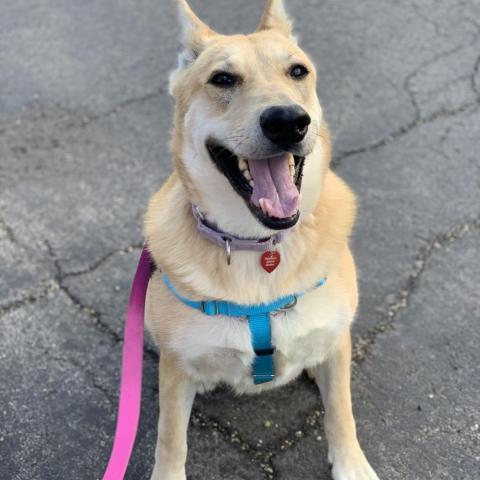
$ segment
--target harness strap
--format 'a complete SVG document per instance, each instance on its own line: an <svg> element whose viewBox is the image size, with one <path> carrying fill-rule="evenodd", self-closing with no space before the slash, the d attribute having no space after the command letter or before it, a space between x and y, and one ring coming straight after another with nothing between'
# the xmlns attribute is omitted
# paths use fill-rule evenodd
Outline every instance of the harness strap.
<svg viewBox="0 0 480 480"><path fill-rule="evenodd" d="M133 448L137 431L140 413L142 378L145 299L151 272L150 255L146 247L143 248L131 289L125 326L122 359L121 380L116 431L112 451L103 480L122 480L126 472ZM269 304L244 306L222 301L193 302L179 295L168 278L164 276L164 282L173 294L183 303L208 315L247 316L252 338L252 345L256 355L252 367L252 372L255 384L271 381L274 377L273 347L271 343L271 330L269 313L282 308L291 308L302 294L290 295ZM312 288L320 287L327 279L323 279Z"/></svg>
<svg viewBox="0 0 480 480"><path fill-rule="evenodd" d="M267 304L247 305L236 304L232 302L216 300L196 301L190 300L178 293L168 276L163 275L163 280L165 284L174 296L178 298L181 302L190 307L200 311L209 316L222 315L236 317L242 317L275 311L295 302L295 299L303 294L288 295Z"/></svg>
<svg viewBox="0 0 480 480"><path fill-rule="evenodd" d="M194 301L190 300L178 293L167 275L163 275L163 280L165 284L174 296L186 305L200 311L209 316L222 315L236 317L247 317L252 340L252 346L255 353L255 357L252 366L252 375L255 384L265 383L273 380L275 376L275 371L273 357L275 349L272 344L272 340L270 318L270 313L278 310L292 308L296 303L298 298L308 292L306 292L285 296L267 304L247 305L242 305L230 302L213 300L201 301ZM326 277L315 285L310 291L321 286L325 283Z"/></svg>
<svg viewBox="0 0 480 480"><path fill-rule="evenodd" d="M275 370L273 358L273 354L275 350L272 346L271 337L271 332L270 315L267 313L261 313L247 316L249 327L251 333L253 350L256 354L252 365L252 375L255 384L259 384L269 382L273 380L275 376Z"/></svg>

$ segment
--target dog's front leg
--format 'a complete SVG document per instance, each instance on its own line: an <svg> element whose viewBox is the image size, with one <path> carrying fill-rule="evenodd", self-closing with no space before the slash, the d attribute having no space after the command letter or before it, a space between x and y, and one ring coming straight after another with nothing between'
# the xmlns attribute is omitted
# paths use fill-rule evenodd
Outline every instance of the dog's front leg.
<svg viewBox="0 0 480 480"><path fill-rule="evenodd" d="M350 386L351 338L349 328L343 333L339 342L325 362L309 371L314 377L320 389L325 409L325 428L329 449L329 462L333 465L332 474L334 480L380 480L369 464L361 448L357 439L355 423L352 410Z"/></svg>
<svg viewBox="0 0 480 480"><path fill-rule="evenodd" d="M158 435L155 458L155 465L151 480L186 480L185 465L187 454L187 430L192 407L196 392L196 385L179 367L175 358L171 355L162 353L160 357L159 378L159 388L160 410L158 429Z"/></svg>

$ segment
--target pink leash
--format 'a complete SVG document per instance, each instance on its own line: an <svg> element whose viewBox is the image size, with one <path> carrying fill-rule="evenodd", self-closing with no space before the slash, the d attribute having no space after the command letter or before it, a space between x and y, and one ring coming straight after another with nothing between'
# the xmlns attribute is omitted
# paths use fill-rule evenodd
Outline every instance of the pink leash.
<svg viewBox="0 0 480 480"><path fill-rule="evenodd" d="M143 356L144 322L145 299L150 275L150 256L148 250L144 246L138 265L131 289L124 333L124 339L119 403L116 430L112 451L103 480L122 480L126 472L133 448L139 421L141 400Z"/></svg>

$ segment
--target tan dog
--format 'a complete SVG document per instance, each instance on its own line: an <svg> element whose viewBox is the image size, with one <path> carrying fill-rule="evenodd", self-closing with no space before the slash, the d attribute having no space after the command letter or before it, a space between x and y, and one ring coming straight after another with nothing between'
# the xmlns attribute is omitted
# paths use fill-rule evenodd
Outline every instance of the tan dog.
<svg viewBox="0 0 480 480"><path fill-rule="evenodd" d="M184 0L179 1L186 49L180 56L178 68L171 76L170 90L176 101L175 125L172 144L175 170L161 190L153 196L146 215L145 232L149 249L158 268L150 282L147 303L147 324L160 350L160 415L155 467L151 480L185 480L186 431L195 394L225 382L238 392L257 392L287 383L306 369L318 382L325 408L325 428L329 445L329 456L334 480L379 480L363 454L357 439L350 397L351 325L357 305L357 288L355 268L348 242L355 216L355 198L348 188L330 169L330 140L316 93L316 71L311 61L298 46L281 0L269 0L258 30L250 35L223 36L214 32L196 17ZM255 354L246 318L206 315L182 303L162 282L165 273L182 296L194 300L220 299L247 305L270 302L288 294L308 291L293 308L270 315L276 376L273 382L255 385L250 374ZM225 251L198 233L191 205L196 204L209 224L233 237L265 239L282 230L289 232L276 247L282 261L270 275L261 267L258 252L240 251L231 253L231 265L227 264ZM329 277L324 287L310 290L323 277Z"/></svg>

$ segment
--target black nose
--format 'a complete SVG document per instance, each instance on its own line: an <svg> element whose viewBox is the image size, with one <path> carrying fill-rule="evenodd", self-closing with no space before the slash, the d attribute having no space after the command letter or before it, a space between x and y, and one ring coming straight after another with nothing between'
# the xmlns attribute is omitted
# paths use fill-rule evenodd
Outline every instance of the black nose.
<svg viewBox="0 0 480 480"><path fill-rule="evenodd" d="M311 119L307 112L297 104L292 106L276 106L268 108L262 114L260 118L260 125L265 136L274 143L283 147L288 147L303 140L307 132Z"/></svg>

